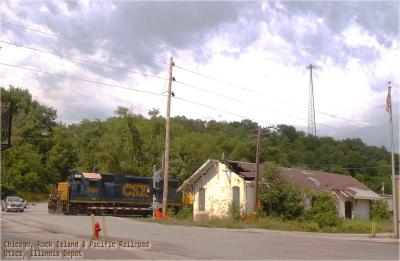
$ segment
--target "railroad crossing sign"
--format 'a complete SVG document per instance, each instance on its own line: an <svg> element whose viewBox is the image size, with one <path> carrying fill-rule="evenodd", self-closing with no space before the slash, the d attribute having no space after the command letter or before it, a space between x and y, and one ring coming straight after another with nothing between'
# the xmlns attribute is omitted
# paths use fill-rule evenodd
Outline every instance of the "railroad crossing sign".
<svg viewBox="0 0 400 261"><path fill-rule="evenodd" d="M156 166L154 166L153 171L153 185L155 185L155 183L160 181L161 179L161 175L160 177L161 170L156 171L158 170L156 170Z"/></svg>
<svg viewBox="0 0 400 261"><path fill-rule="evenodd" d="M158 209L162 208L162 206L161 202L158 202L157 197L157 191L159 191L160 189L161 174L160 176L161 170L156 170L156 166L154 166L153 169L153 218L155 218L155 213L157 210Z"/></svg>

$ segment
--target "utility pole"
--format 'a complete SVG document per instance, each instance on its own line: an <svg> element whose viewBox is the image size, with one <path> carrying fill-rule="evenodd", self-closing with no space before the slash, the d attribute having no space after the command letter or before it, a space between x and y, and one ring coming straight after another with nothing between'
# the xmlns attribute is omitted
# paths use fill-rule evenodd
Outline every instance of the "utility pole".
<svg viewBox="0 0 400 261"><path fill-rule="evenodd" d="M260 160L260 156L261 138L261 130L262 132L261 126L258 126L257 140L256 151L256 164L255 183L255 211L257 208L258 204L258 200L259 182L259 178Z"/></svg>
<svg viewBox="0 0 400 261"><path fill-rule="evenodd" d="M8 111L9 115L8 128L8 147L11 147L11 143L12 129L12 125L13 109L14 105L13 101L10 101L9 108L9 113Z"/></svg>
<svg viewBox="0 0 400 261"><path fill-rule="evenodd" d="M171 97L172 79L173 81L172 73L172 69L174 65L173 61L173 57L170 57L169 71L168 86L167 106L166 127L165 144L164 165L164 177L163 198L163 202L162 208L163 214L164 216L167 212L168 192L168 186L169 166L169 161L170 139L170 113L171 101Z"/></svg>
<svg viewBox="0 0 400 261"><path fill-rule="evenodd" d="M11 148L12 136L12 121L14 104L12 100L7 104L9 105L5 106L4 107L4 103L1 103L1 125L2 133L6 134L7 138L7 143L5 144L1 143L1 151L5 150L6 149ZM3 115L5 116L3 120ZM5 110L5 112L2 111ZM2 139L1 142L3 141Z"/></svg>
<svg viewBox="0 0 400 261"><path fill-rule="evenodd" d="M312 69L315 68L311 63L310 65L306 67L306 68L310 70L310 78L309 93L309 97L308 116L308 134L315 136L316 136L316 132L315 115L314 99L313 82L312 73Z"/></svg>
<svg viewBox="0 0 400 261"><path fill-rule="evenodd" d="M96 171L95 155L95 150L93 150L92 166L92 172L95 173Z"/></svg>
<svg viewBox="0 0 400 261"><path fill-rule="evenodd" d="M398 206L399 208L398 201L398 195L396 183L395 164L394 150L393 131L392 111L391 90L391 85L390 87L391 82L389 80L388 85L388 94L386 102L386 109L389 113L390 125L391 150L391 156L392 174L391 179L392 177L392 193L393 211L394 233L394 238L398 239L399 237L399 219Z"/></svg>

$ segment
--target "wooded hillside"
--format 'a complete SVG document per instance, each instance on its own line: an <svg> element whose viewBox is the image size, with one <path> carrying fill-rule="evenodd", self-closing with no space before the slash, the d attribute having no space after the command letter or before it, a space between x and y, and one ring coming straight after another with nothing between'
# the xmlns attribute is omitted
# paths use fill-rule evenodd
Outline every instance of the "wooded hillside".
<svg viewBox="0 0 400 261"><path fill-rule="evenodd" d="M153 164L160 168L164 142L165 120L155 108L145 116L136 114L123 107L116 108L114 116L105 120L85 120L67 126L56 121L56 109L46 107L34 100L28 91L10 86L9 90L1 87L1 102L13 100L15 104L12 134L12 148L3 151L1 160L2 176L1 188L3 196L11 194L21 195L26 193L47 192L54 183L66 179L71 170L124 173L130 173L141 176L152 176ZM262 141L261 160L275 162L282 166L329 171L351 175L368 185L372 189L378 192L384 181L386 193L391 193L390 168L390 153L383 147L368 146L360 139L336 140L330 137L318 137L308 136L291 126L279 125L275 131L265 129ZM171 130L170 176L182 181L188 177L209 158L220 159L224 153L226 159L255 162L255 154L257 123L247 120L239 122L225 122L194 120L181 116L172 118Z"/></svg>

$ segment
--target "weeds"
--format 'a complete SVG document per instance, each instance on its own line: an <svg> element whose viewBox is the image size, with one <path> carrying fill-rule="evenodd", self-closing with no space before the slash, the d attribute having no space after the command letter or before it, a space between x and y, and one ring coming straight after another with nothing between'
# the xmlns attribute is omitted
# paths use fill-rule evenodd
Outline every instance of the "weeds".
<svg viewBox="0 0 400 261"><path fill-rule="evenodd" d="M338 233L371 233L371 220L343 220L338 225L334 226L321 227L315 222L311 220L303 220L299 219L289 220L285 220L279 217L267 216L260 216L250 222L243 222L245 221L235 219L231 217L223 219L203 217L196 221L195 221L190 218L180 219L176 218L162 219L160 220L144 219L143 220L147 221L173 225L194 226L217 228L230 228L234 229L249 228L254 228L276 230L296 231L313 232ZM386 220L377 223L377 232L392 232L392 224L390 220Z"/></svg>

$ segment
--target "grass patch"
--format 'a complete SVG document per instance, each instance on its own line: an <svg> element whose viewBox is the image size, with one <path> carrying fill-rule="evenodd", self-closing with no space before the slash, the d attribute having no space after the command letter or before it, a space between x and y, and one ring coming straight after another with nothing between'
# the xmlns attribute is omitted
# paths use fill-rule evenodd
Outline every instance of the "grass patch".
<svg viewBox="0 0 400 261"><path fill-rule="evenodd" d="M195 226L215 228L230 228L234 229L249 228L254 228L276 230L296 231L313 232L338 233L364 233L366 234L371 233L371 220L343 220L339 225L328 227L321 227L313 221L307 220L284 220L278 217L261 217L250 222L246 222L232 218L221 219L215 218L202 218L196 221L195 221L190 218L181 219L173 217L169 217L164 219L160 219L142 218L141 220L148 222L173 225L190 226ZM377 223L377 233L388 232L392 232L392 223L390 219Z"/></svg>

